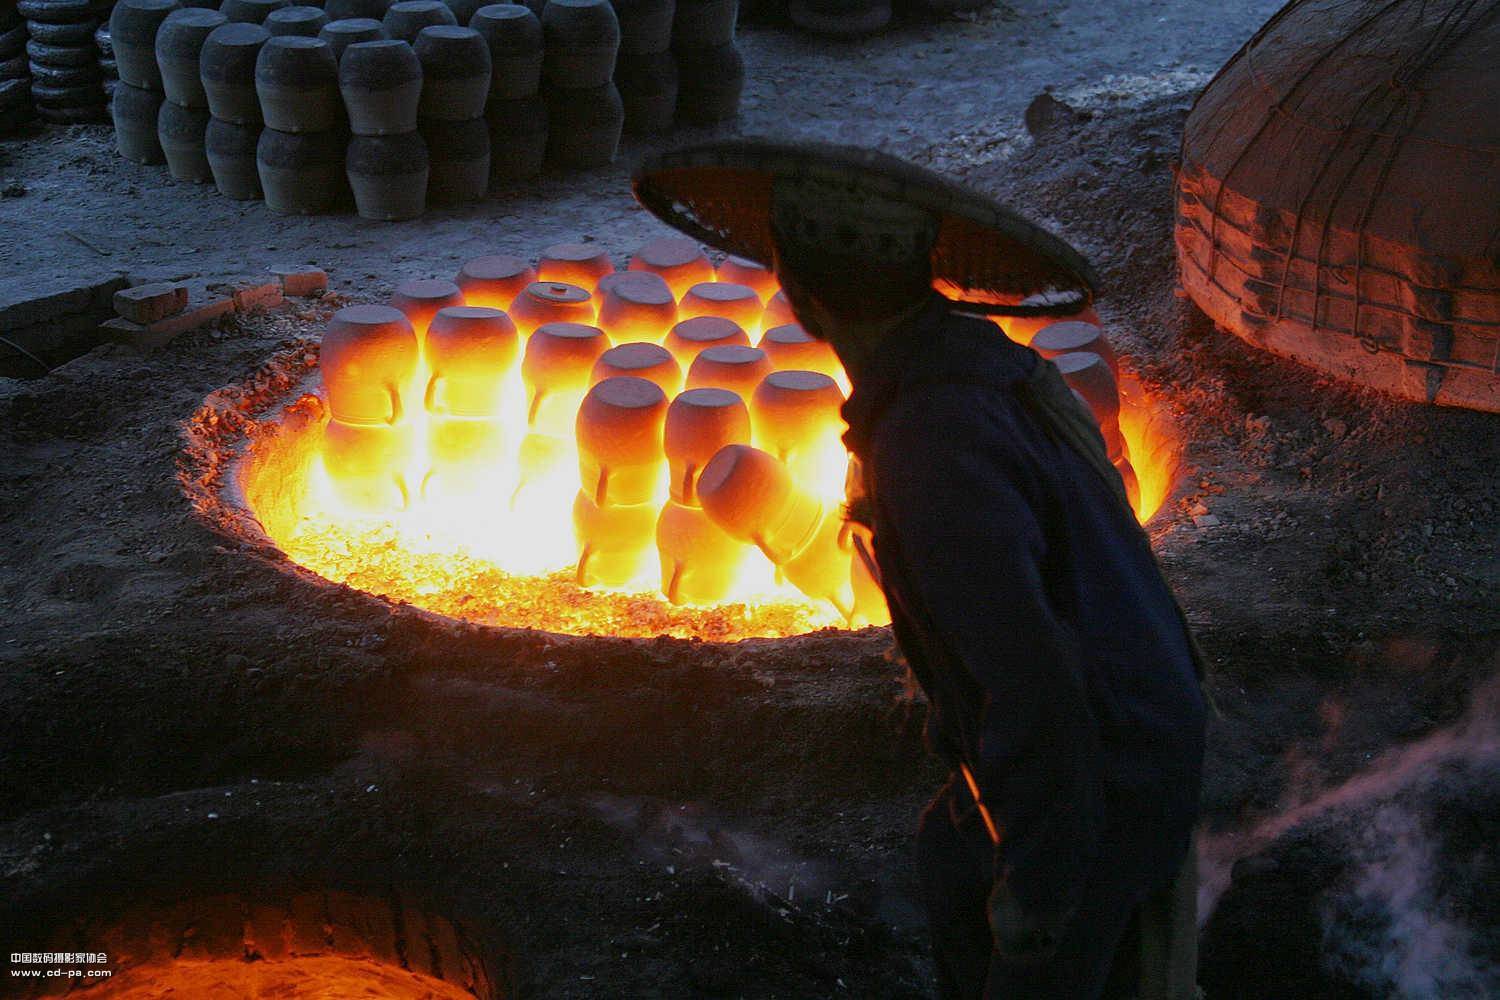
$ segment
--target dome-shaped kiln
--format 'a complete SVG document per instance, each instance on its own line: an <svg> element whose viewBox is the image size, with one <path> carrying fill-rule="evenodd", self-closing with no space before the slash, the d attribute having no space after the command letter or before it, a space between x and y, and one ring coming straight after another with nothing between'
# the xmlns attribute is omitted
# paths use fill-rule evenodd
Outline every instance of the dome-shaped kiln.
<svg viewBox="0 0 1500 1000"><path fill-rule="evenodd" d="M1199 97L1186 123L1178 181L1176 239L1182 285L1209 317L1249 342L1344 378L1414 399L1500 412L1500 117L1500 4L1455 0L1419 4L1350 0L1295 0L1277 14L1231 59Z"/></svg>

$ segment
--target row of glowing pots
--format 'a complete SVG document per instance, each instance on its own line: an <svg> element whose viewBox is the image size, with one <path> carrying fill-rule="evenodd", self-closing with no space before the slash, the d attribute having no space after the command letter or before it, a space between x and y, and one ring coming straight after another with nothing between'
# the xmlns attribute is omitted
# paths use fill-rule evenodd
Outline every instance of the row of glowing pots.
<svg viewBox="0 0 1500 1000"><path fill-rule="evenodd" d="M330 413L324 447L324 465L341 497L354 509L391 509L411 502L414 492L402 480L415 422L428 425L420 496L436 485L449 492L477 487L479 467L493 470L513 454L519 487L576 444L578 478L572 518L581 584L623 586L638 578L642 559L658 550L662 591L675 603L714 604L732 598L753 545L777 568L779 576L813 599L830 602L849 620L885 621L883 604L837 514L848 459L839 443L842 370L832 352L793 324L776 324L750 346L750 332L765 324L766 300L778 311L775 283L764 269L731 258L716 270L689 241L665 240L642 247L626 272L616 273L608 257L580 244L549 248L537 269L516 258L488 257L468 262L453 282L423 281L401 285L388 306L355 306L336 314L324 338L322 363ZM519 374L527 433L517 452L507 433L507 385Z"/></svg>

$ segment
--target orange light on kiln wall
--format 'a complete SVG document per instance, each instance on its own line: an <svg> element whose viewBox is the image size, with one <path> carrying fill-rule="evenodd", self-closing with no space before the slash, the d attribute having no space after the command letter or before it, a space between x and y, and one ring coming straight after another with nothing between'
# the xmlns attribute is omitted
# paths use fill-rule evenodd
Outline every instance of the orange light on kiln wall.
<svg viewBox="0 0 1500 1000"><path fill-rule="evenodd" d="M841 519L814 496L798 488L786 466L767 452L743 445L731 445L720 450L709 463L699 480L699 494L703 507L716 524L732 536L755 544L784 574L787 580L810 597L832 603L846 619L854 612L848 549L840 548Z"/></svg>
<svg viewBox="0 0 1500 1000"><path fill-rule="evenodd" d="M419 343L425 339L429 324L439 309L449 306L463 306L465 302L462 292L454 282L444 279L417 279L398 285L388 304L404 313L412 325Z"/></svg>
<svg viewBox="0 0 1500 1000"><path fill-rule="evenodd" d="M725 283L739 284L751 288L765 303L780 290L773 272L759 264L739 257L729 256L718 266L714 280Z"/></svg>
<svg viewBox="0 0 1500 1000"><path fill-rule="evenodd" d="M750 334L758 335L761 329L764 305L754 291L746 286L719 282L705 282L692 286L679 302L678 314L683 319L705 316L715 316L733 321Z"/></svg>
<svg viewBox="0 0 1500 1000"><path fill-rule="evenodd" d="M844 484L844 467L829 460L834 455L842 456L840 411L844 398L833 379L821 373L805 371L777 371L767 376L756 389L751 401L751 411L757 445L784 461L799 481L816 486L821 496L842 495ZM830 482L834 471L838 474L837 483Z"/></svg>
<svg viewBox="0 0 1500 1000"><path fill-rule="evenodd" d="M670 491L673 501L698 507L697 480L704 467L719 450L733 444L749 444L751 440L751 423L748 409L740 396L730 391L716 388L692 388L678 395L669 405L664 428L664 450L670 467Z"/></svg>
<svg viewBox="0 0 1500 1000"><path fill-rule="evenodd" d="M531 284L537 280L536 270L522 258L506 255L492 255L473 259L464 264L455 279L468 305L488 307L505 310Z"/></svg>
<svg viewBox="0 0 1500 1000"><path fill-rule="evenodd" d="M768 328L757 345L764 350L777 370L801 370L819 372L835 379L843 387L847 378L842 365L830 345L814 338L798 323L789 323Z"/></svg>
<svg viewBox="0 0 1500 1000"><path fill-rule="evenodd" d="M528 425L533 432L561 437L572 437L576 413L588 386L594 364L610 345L603 331L591 325L567 322L542 324L528 339L520 370L527 394Z"/></svg>
<svg viewBox="0 0 1500 1000"><path fill-rule="evenodd" d="M703 350L693 362L688 373L686 383L688 388L714 387L730 391L745 399L750 399L761 381L775 369L763 350L737 345L719 345Z"/></svg>
<svg viewBox="0 0 1500 1000"><path fill-rule="evenodd" d="M615 266L607 253L596 245L580 243L564 243L548 247L543 253L538 265L538 279L544 282L562 282L577 285L591 291L595 289L600 279L614 272Z"/></svg>
<svg viewBox="0 0 1500 1000"><path fill-rule="evenodd" d="M690 370L692 364L703 350L714 346L727 345L750 346L750 338L741 326L731 320L709 316L704 316L683 320L674 325L663 344L685 368Z"/></svg>
<svg viewBox="0 0 1500 1000"><path fill-rule="evenodd" d="M654 240L642 246L632 258L628 266L631 271L653 273L664 279L677 299L683 297L694 284L714 281L714 268L700 246L693 240L669 237Z"/></svg>
<svg viewBox="0 0 1500 1000"><path fill-rule="evenodd" d="M609 349L596 361L591 374L591 386L613 377L622 376L634 376L646 379L658 385L669 399L680 392L684 381L680 365L667 349L655 343L625 343Z"/></svg>
<svg viewBox="0 0 1500 1000"><path fill-rule="evenodd" d="M596 318L596 306L593 297L586 289L569 283L540 281L529 285L512 303L508 312L522 338L528 338L538 328L548 323L561 322L578 323L592 325Z"/></svg>
<svg viewBox="0 0 1500 1000"><path fill-rule="evenodd" d="M647 504L659 496L666 471L663 449L663 429L668 406L665 394L656 383L635 376L617 376L602 381L589 390L577 412L576 427L581 487L597 506Z"/></svg>
<svg viewBox="0 0 1500 1000"><path fill-rule="evenodd" d="M657 275L640 271L616 272L600 281L598 289L599 309L598 322L618 341L660 343L677 320L676 300L666 282Z"/></svg>

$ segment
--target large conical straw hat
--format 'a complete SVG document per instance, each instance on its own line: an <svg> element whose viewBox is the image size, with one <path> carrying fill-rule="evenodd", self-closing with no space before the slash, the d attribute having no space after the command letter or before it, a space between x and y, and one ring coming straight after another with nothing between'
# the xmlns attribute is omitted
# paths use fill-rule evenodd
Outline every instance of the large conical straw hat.
<svg viewBox="0 0 1500 1000"><path fill-rule="evenodd" d="M1066 243L992 199L888 154L860 147L738 139L687 147L653 156L636 173L633 184L636 197L651 212L671 226L728 253L769 265L773 256L773 193L790 187L827 192L832 203L851 206L847 225L833 225L825 209L816 221L827 230L820 235L831 254L871 251L857 205L868 205L871 225L886 224L902 210L920 209L937 222L930 254L936 289L966 309L984 313L1021 316L1074 314L1092 301L1095 278L1089 263Z"/></svg>

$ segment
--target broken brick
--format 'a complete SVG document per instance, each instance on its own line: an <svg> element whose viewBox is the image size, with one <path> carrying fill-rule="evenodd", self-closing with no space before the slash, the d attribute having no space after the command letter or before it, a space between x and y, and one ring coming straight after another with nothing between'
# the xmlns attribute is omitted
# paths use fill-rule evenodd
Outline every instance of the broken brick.
<svg viewBox="0 0 1500 1000"><path fill-rule="evenodd" d="M309 265L273 265L267 270L279 279L285 295L293 297L307 297L326 290L328 286L328 276L322 269Z"/></svg>
<svg viewBox="0 0 1500 1000"><path fill-rule="evenodd" d="M188 291L185 284L158 282L135 286L115 292L112 305L119 316L129 321L140 324L149 324L180 313L188 304Z"/></svg>
<svg viewBox="0 0 1500 1000"><path fill-rule="evenodd" d="M271 309L279 305L284 301L283 287L279 281L260 284L247 283L235 287L232 293L235 309L242 312Z"/></svg>
<svg viewBox="0 0 1500 1000"><path fill-rule="evenodd" d="M141 324L119 317L101 324L100 333L105 340L128 345L146 353L160 348L182 333L205 326L234 311L235 303L233 297L220 297L195 304L180 313L149 324Z"/></svg>

